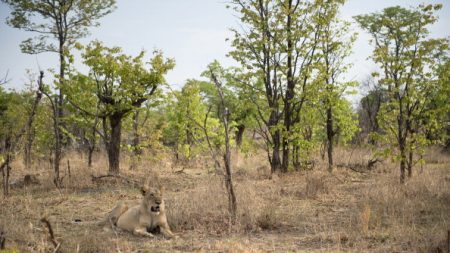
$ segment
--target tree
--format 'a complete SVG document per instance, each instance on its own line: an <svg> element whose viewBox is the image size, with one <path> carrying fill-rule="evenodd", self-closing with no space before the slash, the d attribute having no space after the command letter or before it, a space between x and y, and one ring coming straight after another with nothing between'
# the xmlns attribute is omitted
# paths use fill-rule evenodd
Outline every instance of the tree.
<svg viewBox="0 0 450 253"><path fill-rule="evenodd" d="M169 101L167 111L169 125L165 132L166 138L174 146L177 159L183 159L189 161L201 152L209 148L204 140L204 131L216 133L220 122L215 118L209 117L210 108L205 104L201 95L200 85L204 82L192 79L187 81L180 91L174 91L169 94ZM211 145L217 144L217 134L211 134L210 133ZM204 115L207 115L206 120Z"/></svg>
<svg viewBox="0 0 450 253"><path fill-rule="evenodd" d="M0 169L2 171L3 181L3 192L5 196L9 196L9 180L11 168L11 164L17 151L17 148L22 137L32 124L39 104L42 98L43 86L43 80L44 72L41 71L38 83L38 87L32 103L31 109L25 122L24 120L22 114L18 112L18 108L25 99L15 92L7 93L0 89L0 138L4 144L1 149L2 153Z"/></svg>
<svg viewBox="0 0 450 253"><path fill-rule="evenodd" d="M441 115L443 115L442 120L442 125L446 125L444 137L446 134L445 141L445 147L444 145L445 150L450 151L450 57L446 57L448 58L443 62L439 68L439 81L443 86L443 92L438 94L440 94L442 98L436 101L442 102L440 107L443 111ZM439 102L435 104L439 106Z"/></svg>
<svg viewBox="0 0 450 253"><path fill-rule="evenodd" d="M291 137L293 134L292 127L300 117L293 117L300 114L304 103L308 96L309 89L315 76L313 70L316 60L314 56L317 44L317 36L320 25L313 18L318 12L320 5L312 1L298 1L288 0L284 1L254 0L232 0L236 11L241 15L242 31L234 30L234 39L232 43L234 50L229 54L241 64L246 75L243 79L246 83L242 86L247 90L247 96L254 104L257 109L259 127L268 147L268 154L272 171L281 170L287 172L289 165L289 156L292 156L291 147L294 141ZM282 158L279 154L282 149Z"/></svg>
<svg viewBox="0 0 450 253"><path fill-rule="evenodd" d="M282 116L280 107L281 97L281 85L277 76L279 72L279 53L276 48L277 45L275 40L273 19L275 15L277 6L273 1L239 0L234 0L234 9L241 15L240 20L248 29L243 31L233 30L235 39L231 42L235 50L230 52L230 56L240 63L244 69L252 74L247 76L249 92L256 94L258 100L266 99L266 104L260 104L254 101L257 106L260 124L264 124L267 127L268 133L264 135L268 148L268 154L272 171L280 170L281 166L280 150L281 144L281 132L278 126ZM270 155L270 147L273 151Z"/></svg>
<svg viewBox="0 0 450 253"><path fill-rule="evenodd" d="M436 118L430 116L434 113L427 108L427 101L432 100L432 95L443 88L442 83L437 80L436 61L448 53L448 40L429 38L428 27L437 21L437 17L433 14L443 6L441 5L422 5L417 8L406 9L398 6L386 8L380 13L375 13L357 16L355 18L359 25L372 36L371 43L375 44L372 59L379 65L382 72L379 83L384 86L386 90L387 102L382 105L379 115L380 127L387 133L379 137L389 145L385 152L392 155L400 161L400 182L404 183L406 172L411 178L413 165L422 159L415 159L414 154L424 152L423 148L428 144L424 134L426 127L432 125ZM398 152L393 152L394 147Z"/></svg>
<svg viewBox="0 0 450 253"><path fill-rule="evenodd" d="M108 156L109 168L109 174L115 175L119 174L122 120L130 113L137 109L154 94L158 87L165 82L164 75L175 66L173 59L165 59L160 51L155 51L152 59L148 62L144 63L145 52L143 50L137 57L132 57L122 53L120 48L116 47L110 48L103 46L102 43L96 41L89 44L85 49L82 54L85 64L90 68L90 72L88 76L77 74L73 79L72 87L66 87L72 89L68 94L71 104L84 113L93 117L98 117L101 119L103 130L98 132L104 140ZM92 106L88 104L78 104L71 99L72 94L78 94L81 92L93 99L99 108L98 114L94 114Z"/></svg>
<svg viewBox="0 0 450 253"><path fill-rule="evenodd" d="M241 78L242 74L240 69L235 67L223 68L218 61L214 61L208 65L209 70L202 73L202 76L208 78L211 82L200 82L200 90L204 97L205 103L212 107L219 119L221 114L220 108L221 100L217 92L217 88L212 78L210 70L214 71L215 78L222 84L221 89L224 96L224 101L230 112L229 119L232 122L236 125L235 130L234 137L236 145L239 148L246 149L242 145L244 138L244 133L247 128L256 126L254 118L257 116L255 107L253 103L248 100L248 95L242 87L243 83Z"/></svg>
<svg viewBox="0 0 450 253"><path fill-rule="evenodd" d="M332 0L324 2L320 15L316 16L321 27L318 34L318 54L320 58L320 62L319 69L322 82L320 95L322 99L323 108L326 114L325 125L328 161L328 170L332 173L333 165L333 146L337 132L337 126L336 122L344 118L338 119L338 114L334 111L338 110L339 102L343 99L343 95L347 92L349 87L355 86L355 82L344 82L340 81L340 76L348 70L349 64L345 63L346 58L350 55L352 45L357 36L349 34L349 30L350 22L339 22L339 8L345 1L341 1ZM344 117L348 115L340 114Z"/></svg>
<svg viewBox="0 0 450 253"><path fill-rule="evenodd" d="M59 58L59 71L58 80L59 93L54 102L55 112L55 127L54 163L55 174L59 174L59 166L62 154L61 148L62 144L63 136L62 132L63 124L62 120L63 116L64 95L61 88L64 87L65 76L69 62L70 50L78 39L85 37L88 33L88 28L94 26L99 26L97 20L110 13L115 9L115 0L50 0L46 1L34 0L1 0L5 3L12 9L11 17L7 18L7 24L12 27L31 32L38 33L36 37L25 40L20 45L22 52L30 54L36 54L44 52L53 52L58 54ZM56 40L56 44L49 41Z"/></svg>
<svg viewBox="0 0 450 253"><path fill-rule="evenodd" d="M229 203L229 210L231 215L231 219L234 224L236 222L237 206L237 201L232 179L231 156L230 131L230 125L229 118L230 112L226 105L225 98L224 94L222 90L222 85L217 78L211 65L210 66L210 75L212 80L216 86L218 95L220 99L220 103L218 107L220 108L220 117L224 132L225 138L225 151L223 155L224 166L225 174L225 185L227 190Z"/></svg>
<svg viewBox="0 0 450 253"><path fill-rule="evenodd" d="M361 84L360 90L363 96L359 103L357 111L358 115L360 129L361 129L359 138L362 140L366 140L370 144L375 145L376 143L371 133L381 134L378 120L378 116L382 103L386 102L385 96L385 92L382 87L372 76L368 76Z"/></svg>

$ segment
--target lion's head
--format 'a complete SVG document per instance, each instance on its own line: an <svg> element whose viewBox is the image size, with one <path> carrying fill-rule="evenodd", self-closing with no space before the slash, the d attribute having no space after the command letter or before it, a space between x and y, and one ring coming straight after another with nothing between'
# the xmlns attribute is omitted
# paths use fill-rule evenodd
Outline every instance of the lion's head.
<svg viewBox="0 0 450 253"><path fill-rule="evenodd" d="M144 197L143 199L144 203L151 213L156 213L156 214L160 212L163 207L162 187L157 188L155 187L144 186L141 188L141 192Z"/></svg>

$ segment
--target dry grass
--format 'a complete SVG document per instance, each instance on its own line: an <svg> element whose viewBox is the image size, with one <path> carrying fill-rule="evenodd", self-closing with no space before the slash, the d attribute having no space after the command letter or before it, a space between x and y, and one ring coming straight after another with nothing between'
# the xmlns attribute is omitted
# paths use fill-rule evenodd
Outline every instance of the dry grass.
<svg viewBox="0 0 450 253"><path fill-rule="evenodd" d="M339 252L430 252L446 251L446 234L450 224L450 157L434 149L425 158L429 163L422 168L418 167L413 178L404 185L398 185L398 171L396 165L386 162L368 173L358 173L344 168L336 169L332 175L328 173L324 162L319 159L314 170L270 177L264 154L249 156L234 155L235 181L238 204L238 216L236 225L230 223L225 190L221 176L210 173L212 165L208 160L198 160L190 164L183 164L184 170L165 154L158 154L159 161L143 160L137 170L129 171L125 160L123 175L138 181L157 171L166 189L166 202L170 226L181 238L173 240L139 238L123 232L117 234L106 232L92 223L103 217L119 200L139 200L139 191L125 181L115 180L94 184L91 180L90 174L98 175L106 173L106 162L102 159L95 160L94 169L86 169L84 159L75 154L71 155L71 177L64 178L65 188L56 191L51 181L51 172L45 167L30 171L24 171L19 161L13 165L13 180L18 179L29 173L38 175L41 185L20 189L13 189L11 198L0 199L0 226L7 234L7 247L25 252L50 252L54 249L39 218L48 217L55 231L56 239L61 242L61 252ZM363 162L371 156L368 151L339 149L336 156L338 162ZM83 220L81 224L74 223L75 219Z"/></svg>

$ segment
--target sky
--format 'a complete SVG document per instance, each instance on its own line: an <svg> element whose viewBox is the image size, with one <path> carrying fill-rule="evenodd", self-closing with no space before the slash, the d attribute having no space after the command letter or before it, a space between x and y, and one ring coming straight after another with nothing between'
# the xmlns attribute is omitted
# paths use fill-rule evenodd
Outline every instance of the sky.
<svg viewBox="0 0 450 253"><path fill-rule="evenodd" d="M100 26L90 29L91 34L79 41L84 45L93 40L100 40L108 46L120 46L126 54L136 55L144 48L149 54L155 49L161 49L167 57L175 58L176 66L166 77L167 82L174 88L180 88L187 79L198 78L209 63L216 59L224 66L237 65L234 61L225 55L231 50L230 42L225 40L233 35L229 29L233 27L238 27L239 21L232 10L226 8L227 0L117 0L117 10L100 20ZM7 88L22 89L29 80L26 73L27 68L36 74L40 68L45 70L58 68L58 56L54 53L44 53L37 55L29 55L21 53L19 43L35 34L8 27L5 23L10 11L8 6L0 2L0 80L8 73L8 81ZM348 0L341 10L341 18L351 21L353 16L379 11L387 7L397 5L406 7L417 6L421 3L440 3L445 6L437 13L440 19L430 30L433 37L448 37L450 21L450 0L378 0L374 1L362 0ZM359 34L358 38L353 47L353 53L349 59L353 66L345 76L347 80L362 81L377 68L368 58L373 50L369 42L369 35L363 32L354 24L351 29ZM74 67L83 71L87 71L78 58Z"/></svg>

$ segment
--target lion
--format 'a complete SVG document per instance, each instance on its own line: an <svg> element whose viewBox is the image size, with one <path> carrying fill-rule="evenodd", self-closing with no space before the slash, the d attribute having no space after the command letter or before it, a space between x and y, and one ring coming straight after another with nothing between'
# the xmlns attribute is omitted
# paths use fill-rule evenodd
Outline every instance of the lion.
<svg viewBox="0 0 450 253"><path fill-rule="evenodd" d="M165 209L164 200L162 195L163 191L162 187L152 187L145 185L140 189L143 196L140 204L132 206L124 202L119 203L108 215L107 220L112 225L119 228L119 229L127 231L139 236L154 237L154 236L150 231L154 231L159 230L165 237L170 239L176 237L171 230L168 224Z"/></svg>

